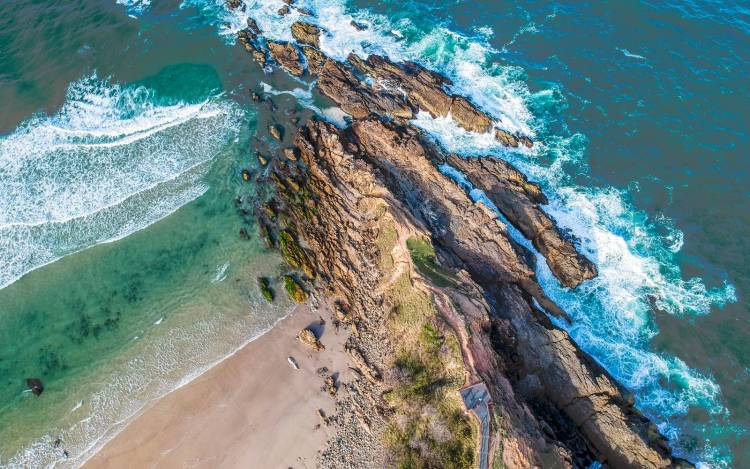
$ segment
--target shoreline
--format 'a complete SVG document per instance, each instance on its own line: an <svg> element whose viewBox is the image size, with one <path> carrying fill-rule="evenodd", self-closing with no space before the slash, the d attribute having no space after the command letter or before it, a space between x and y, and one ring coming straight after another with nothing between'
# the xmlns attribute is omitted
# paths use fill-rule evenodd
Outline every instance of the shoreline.
<svg viewBox="0 0 750 469"><path fill-rule="evenodd" d="M322 379L316 375L316 370L323 366L343 374L345 357L339 342L343 343L344 338L323 328L322 340L328 346L323 353L314 352L296 339L296 335L301 329L318 323L323 311L313 312L307 305L300 305L275 323L272 328L248 342L192 379L159 398L154 399L109 439L98 447L80 466L89 468L147 466L185 467L206 454L223 458L222 467L242 467L263 461L266 467L288 467L302 461L308 462L307 467L314 467L318 451L322 449L331 431L315 427L320 420L316 412L321 407L328 415L334 411L334 400L321 391ZM300 365L300 370L293 369L286 359L292 355ZM291 454L284 443L290 439L295 441L295 453Z"/></svg>
<svg viewBox="0 0 750 469"><path fill-rule="evenodd" d="M162 399L190 384L215 368L225 361L230 359L249 345L265 336L269 333L281 322L293 315L297 307L292 307L286 314L275 320L271 326L252 338L248 339L229 353L209 364L194 370L185 376L176 387L145 402L136 412L129 416L112 424L111 428L87 447L82 454L83 458L81 461L76 461L76 466L80 467L84 466L92 459L107 445L113 440L117 438L131 423L147 412Z"/></svg>

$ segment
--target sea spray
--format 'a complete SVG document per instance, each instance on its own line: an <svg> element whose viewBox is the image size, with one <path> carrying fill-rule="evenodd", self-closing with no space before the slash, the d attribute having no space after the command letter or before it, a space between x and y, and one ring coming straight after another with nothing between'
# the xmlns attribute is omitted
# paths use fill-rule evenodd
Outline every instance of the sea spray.
<svg viewBox="0 0 750 469"><path fill-rule="evenodd" d="M459 128L448 119L433 119L423 112L413 122L451 151L468 156L497 155L513 163L543 187L551 202L545 209L563 229L579 238L581 250L595 262L601 275L572 291L561 287L543 262L538 262L538 276L545 289L575 319L572 325L562 324L581 347L605 366L617 379L636 393L637 405L655 420L680 454L722 466L732 461L725 449L713 447L708 432L687 428L689 421L680 418L692 407L706 410L714 427L726 424L727 412L721 402L721 390L709 375L692 369L676 357L651 352L648 343L658 332L651 313L654 308L673 315L708 314L711 307L737 301L733 286L727 283L717 288L707 288L699 277L683 280L675 257L682 245L682 233L663 217L652 219L629 203L626 191L608 187L583 187L572 180L570 169L586 174L584 135L560 136L550 129L545 116L557 114L566 104L556 86L533 93L525 86L523 69L492 62L497 51L488 45L486 31L471 37L457 33L440 24L423 30L407 19L392 20L365 10L352 11L340 0L300 0L298 5L315 13L314 17L304 16L294 9L288 16L279 17L280 1L245 0L246 8L227 11L221 1L184 0L182 7L196 7L209 14L230 43L251 16L269 39L292 41L290 26L296 20L314 22L322 28L321 49L331 57L342 61L352 52L364 57L372 53L384 54L396 61L412 60L445 74L454 82L450 90L465 95L493 116L502 128L536 137L535 149L509 150L500 146L490 135L474 135ZM700 445L684 445L682 439L686 433L704 440ZM364 31L352 25L351 20L369 27Z"/></svg>
<svg viewBox="0 0 750 469"><path fill-rule="evenodd" d="M162 102L154 91L142 86L128 87L110 83L93 75L70 85L62 108L52 116L37 116L23 123L12 133L0 138L0 247L0 289L28 272L66 255L96 244L122 238L159 220L205 192L206 187L201 179L214 155L237 131L237 110L230 102L215 98L196 103Z"/></svg>

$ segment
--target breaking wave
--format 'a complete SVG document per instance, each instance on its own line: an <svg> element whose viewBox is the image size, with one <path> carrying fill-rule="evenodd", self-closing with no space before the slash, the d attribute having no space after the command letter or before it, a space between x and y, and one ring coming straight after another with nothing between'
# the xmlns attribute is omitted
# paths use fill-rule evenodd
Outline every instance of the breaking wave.
<svg viewBox="0 0 750 469"><path fill-rule="evenodd" d="M0 235L0 288L5 287L27 273L62 257L94 245L119 239L162 219L208 190L202 180L208 164L230 137L238 131L235 107L226 101L210 100L199 103L161 103L153 91L144 87L128 87L112 84L93 75L69 86L63 107L55 115L34 117L20 125L14 132L0 138Z"/></svg>
<svg viewBox="0 0 750 469"><path fill-rule="evenodd" d="M651 351L650 340L659 333L653 318L654 308L673 315L709 315L711 307L736 301L735 289L729 283L709 289L700 278L682 279L676 255L682 247L682 234L667 218L651 218L630 203L627 191L609 187L586 187L574 182L570 168L580 175L586 173L586 138L579 134L560 136L550 131L546 118L565 107L563 94L554 87L532 93L524 83L524 71L518 67L498 64L492 59L498 52L487 43L488 30L481 30L474 36L460 34L440 25L421 28L406 19L393 20L366 10L350 10L343 0L299 0L296 4L315 13L314 17L304 16L294 9L288 16L278 16L282 0L244 0L245 8L227 11L222 0L183 0L182 7L197 7L215 23L230 43L252 16L268 39L293 41L289 27L297 20L317 23L323 30L320 47L329 56L343 61L351 51L363 57L376 52L397 61L412 60L445 74L453 81L452 91L465 95L495 118L501 128L533 136L537 143L533 149L509 150L500 146L491 136L465 132L448 118L434 119L422 112L413 122L448 149L464 156L496 155L511 162L543 187L551 202L544 208L560 225L578 238L582 251L596 263L600 275L572 291L561 286L543 261L537 263L538 276L544 288L573 318L573 325L561 324L579 344L636 395L637 404L669 438L677 454L718 466L731 465L731 456L726 448L716 447L710 440L727 422L728 412L722 404L720 388L707 372L689 368L680 358ZM684 417L691 408L704 409L710 417L704 429L688 428L691 424ZM702 443L689 448L681 444L685 432L699 438ZM525 245L534 249L511 225L509 229ZM352 25L351 21L368 26L364 31ZM518 34L535 31L527 25ZM482 197L475 189L471 196Z"/></svg>

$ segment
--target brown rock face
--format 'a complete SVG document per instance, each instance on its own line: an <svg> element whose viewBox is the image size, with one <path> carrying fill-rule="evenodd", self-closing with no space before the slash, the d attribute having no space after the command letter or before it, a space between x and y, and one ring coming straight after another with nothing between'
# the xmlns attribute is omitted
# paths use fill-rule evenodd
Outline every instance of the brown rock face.
<svg viewBox="0 0 750 469"><path fill-rule="evenodd" d="M423 144L417 131L412 128L383 122L376 118L365 119L353 122L352 131L361 152L371 159L372 164L390 177L386 180L391 190L405 200L412 212L420 217L429 227L436 240L457 256L479 276L488 280L515 283L522 283L534 275L533 269L522 259L522 248L510 239L503 224L495 219L484 205L474 203L465 192L434 167L430 153L435 152Z"/></svg>
<svg viewBox="0 0 750 469"><path fill-rule="evenodd" d="M317 48L310 46L302 46L301 48L302 52L305 57L307 64L308 72L312 75L318 75L322 69L328 59Z"/></svg>
<svg viewBox="0 0 750 469"><path fill-rule="evenodd" d="M285 69L295 76L300 76L305 72L300 62L300 57L296 47L292 43L268 41L268 46L271 56Z"/></svg>
<svg viewBox="0 0 750 469"><path fill-rule="evenodd" d="M426 110L434 117L440 117L451 115L456 122L467 130L482 133L489 131L492 127L493 121L489 116L478 109L464 97L451 95L444 90L444 86L452 83L443 76L430 71L415 63L409 62L402 64L396 64L381 56L371 54L365 62L353 54L348 59L353 65L363 72L394 87L400 87L406 93L413 108Z"/></svg>
<svg viewBox="0 0 750 469"><path fill-rule="evenodd" d="M293 36L299 44L309 45L317 47L319 46L319 39L320 29L314 25L306 22L296 21L291 27L291 31Z"/></svg>
<svg viewBox="0 0 750 469"><path fill-rule="evenodd" d="M254 60L262 66L265 66L266 62L266 53L258 44L258 39L255 33L249 28L238 33L238 40L252 56Z"/></svg>
<svg viewBox="0 0 750 469"><path fill-rule="evenodd" d="M308 329L302 329L298 334L298 340L311 348L316 351L324 350L325 348L312 331Z"/></svg>
<svg viewBox="0 0 750 469"><path fill-rule="evenodd" d="M525 176L511 165L501 160L492 157L480 158L463 158L451 156L447 162L463 173L474 186L484 191L488 197L502 213L526 238L530 240L543 256L555 276L567 287L574 288L584 281L597 275L596 267L586 258L578 253L573 242L562 235L556 225L538 205L547 203L546 198L537 185L529 182Z"/></svg>
<svg viewBox="0 0 750 469"><path fill-rule="evenodd" d="M336 291L348 291L347 301L358 303L373 295L361 287L378 281L369 261L361 255L374 247L368 233L367 213L362 213L363 201L374 194L389 201L390 211L430 230L439 251L450 263L469 272L480 296L489 299L486 303L468 299L476 296L448 288L442 289L460 309L473 333L467 343L476 371L488 385L495 401L501 403L507 436L502 441L504 462L511 467L554 464L558 467L585 466L598 459L615 468L662 468L673 464L663 438L651 429L648 420L631 407L609 375L575 345L566 332L556 328L532 302L535 280L527 256L515 245L493 214L471 201L457 185L440 173L432 162L445 158L420 138L419 132L410 127L371 118L355 121L351 129L341 130L320 122L310 122L294 139L307 170L307 188L318 197L316 217L297 228L310 245L317 266ZM506 178L531 201L544 200L536 185L524 185L507 167Z"/></svg>
<svg viewBox="0 0 750 469"><path fill-rule="evenodd" d="M292 230L306 254L318 290L329 298L343 301L358 317L348 317L355 337L370 341L368 347L355 346L347 348L364 385L379 386L388 380L387 365L394 357L387 335L374 333L387 316L381 286L389 280L380 266L380 220L386 218L395 225L399 240L416 232L431 238L440 264L456 278L456 285L437 286L419 276L413 281L425 283L437 310L458 332L468 380L484 380L492 396L502 432L494 432L490 444L505 467L586 467L597 460L612 468L662 468L678 466L663 438L622 394L614 380L573 342L566 332L556 327L545 313L567 317L543 292L534 275L533 255L515 242L490 209L471 200L464 190L438 170L437 164L448 163L464 173L475 186L484 190L510 222L532 241L562 284L572 287L597 274L595 268L558 229L540 207L547 201L540 189L509 164L490 158L465 160L447 155L406 121L420 108L436 117L451 115L461 127L474 132L492 131L494 121L465 98L445 92L449 80L414 63L395 64L382 57L371 56L365 61L353 55L349 60L358 71L375 79L374 86L360 79L348 65L329 59L313 46L302 46L310 74L319 74L318 89L354 118L351 127L343 130L319 121L311 121L293 138L297 152L274 160L269 170L278 187L284 231ZM286 43L269 43L272 57L293 74L302 74L298 49ZM495 129L495 137L508 147L532 146L530 138ZM367 458L349 466L368 467ZM249 43L257 45L257 38L248 34Z"/></svg>
<svg viewBox="0 0 750 469"><path fill-rule="evenodd" d="M318 87L322 93L340 106L346 112L356 118L362 118L372 114L408 118L412 117L412 112L403 97L384 92L376 92L357 78L347 66L332 60L327 60L319 73Z"/></svg>

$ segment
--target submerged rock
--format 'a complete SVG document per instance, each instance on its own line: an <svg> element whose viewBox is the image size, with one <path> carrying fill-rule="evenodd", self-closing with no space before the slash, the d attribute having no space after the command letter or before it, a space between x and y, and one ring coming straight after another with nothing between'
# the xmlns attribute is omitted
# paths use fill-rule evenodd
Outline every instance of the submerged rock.
<svg viewBox="0 0 750 469"><path fill-rule="evenodd" d="M248 18L247 21L247 29L254 34L257 35L261 34L261 31L257 24L257 22L252 18Z"/></svg>
<svg viewBox="0 0 750 469"><path fill-rule="evenodd" d="M270 286L270 280L266 277L259 277L257 280L260 291L264 298L271 304L274 300L274 295L273 291Z"/></svg>
<svg viewBox="0 0 750 469"><path fill-rule="evenodd" d="M268 130L270 136L276 140L281 141L283 137L283 129L281 126L277 125L269 125Z"/></svg>
<svg viewBox="0 0 750 469"><path fill-rule="evenodd" d="M44 386L40 378L26 378L26 384L27 388L36 396L40 396L44 390Z"/></svg>

